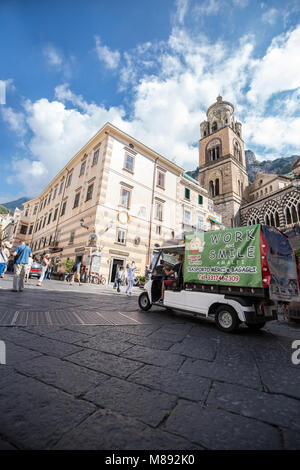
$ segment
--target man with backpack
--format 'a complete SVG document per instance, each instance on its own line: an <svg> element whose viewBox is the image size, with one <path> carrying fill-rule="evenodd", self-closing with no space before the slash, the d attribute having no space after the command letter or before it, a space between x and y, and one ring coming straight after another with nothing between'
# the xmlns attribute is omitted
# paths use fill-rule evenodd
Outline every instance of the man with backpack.
<svg viewBox="0 0 300 470"><path fill-rule="evenodd" d="M12 291L16 292L18 291L22 292L24 287L24 281L29 257L31 254L31 248L22 241L13 253L13 256L15 256L14 266L14 270L13 287Z"/></svg>

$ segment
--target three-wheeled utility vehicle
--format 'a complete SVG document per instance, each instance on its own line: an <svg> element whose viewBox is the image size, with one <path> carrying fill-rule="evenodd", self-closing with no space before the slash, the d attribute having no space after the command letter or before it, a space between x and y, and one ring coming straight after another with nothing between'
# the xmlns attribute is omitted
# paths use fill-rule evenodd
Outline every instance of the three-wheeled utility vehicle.
<svg viewBox="0 0 300 470"><path fill-rule="evenodd" d="M234 332L242 321L250 328L257 330L263 327L267 321L278 319L276 307L278 302L288 303L300 299L299 269L295 255L287 237L275 228L258 224L212 232L185 234L185 244L161 247L155 250L152 265L151 279L145 284L144 290L139 297L139 307L146 312L153 304L169 309L176 309L192 313L201 317L214 320L221 331ZM178 270L178 260L182 254L184 260ZM165 283L166 272L172 275Z"/></svg>

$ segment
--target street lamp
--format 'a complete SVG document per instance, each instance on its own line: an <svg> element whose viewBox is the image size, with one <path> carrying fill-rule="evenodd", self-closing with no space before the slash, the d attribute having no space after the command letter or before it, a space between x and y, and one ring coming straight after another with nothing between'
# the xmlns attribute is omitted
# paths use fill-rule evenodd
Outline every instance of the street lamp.
<svg viewBox="0 0 300 470"><path fill-rule="evenodd" d="M84 219L82 218L81 217L80 222L81 227L86 228L88 231L89 227L89 226L84 225Z"/></svg>

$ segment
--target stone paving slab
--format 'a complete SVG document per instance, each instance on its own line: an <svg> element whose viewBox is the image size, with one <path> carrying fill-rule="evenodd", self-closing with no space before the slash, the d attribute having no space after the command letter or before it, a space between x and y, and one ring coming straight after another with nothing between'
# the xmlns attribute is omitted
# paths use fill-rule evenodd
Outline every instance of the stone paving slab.
<svg viewBox="0 0 300 470"><path fill-rule="evenodd" d="M264 363L263 365L259 365L259 368L263 384L265 385L270 392L280 394L300 399L300 367L287 367L280 364Z"/></svg>
<svg viewBox="0 0 300 470"><path fill-rule="evenodd" d="M137 345L122 353L122 356L128 358L148 364L157 365L168 368L177 370L181 366L184 361L184 358L178 354L175 354L168 351L157 350L147 347Z"/></svg>
<svg viewBox="0 0 300 470"><path fill-rule="evenodd" d="M129 376L128 380L132 381L136 383L155 388L164 392L178 396L178 397L203 402L207 397L211 384L211 380L206 378L196 377L194 375L177 372L171 369L147 365L140 369Z"/></svg>
<svg viewBox="0 0 300 470"><path fill-rule="evenodd" d="M277 395L256 391L238 386L215 382L211 388L209 396L207 400L207 404L251 418L268 423L293 429L300 432L300 401L298 401L282 395Z"/></svg>
<svg viewBox="0 0 300 470"><path fill-rule="evenodd" d="M109 378L110 377L99 372L92 371L80 366L73 364L71 364L55 357L46 356L42 356L29 361L27 361L16 365L16 370L25 375L33 377L47 384L51 385L72 395L77 396L85 393L90 389L95 387Z"/></svg>
<svg viewBox="0 0 300 470"><path fill-rule="evenodd" d="M300 448L300 433L298 432L292 431L288 429L282 429L283 434L284 448L287 450L299 450Z"/></svg>
<svg viewBox="0 0 300 470"><path fill-rule="evenodd" d="M269 450L282 448L282 444L279 431L272 426L248 418L212 408L204 408L196 404L184 401L180 401L163 428L169 432L173 432L195 443L203 446L209 449L232 449L241 450L260 449Z"/></svg>
<svg viewBox="0 0 300 470"><path fill-rule="evenodd" d="M100 351L118 355L124 352L132 347L132 344L123 342L119 342L118 340L106 339L106 337L101 335L96 335L98 336L86 339L76 342L76 345L86 348L94 349Z"/></svg>
<svg viewBox="0 0 300 470"><path fill-rule="evenodd" d="M109 410L99 410L73 430L65 435L54 447L55 450L96 450L100 449L113 450L151 450L155 449L166 450L200 450L201 447L173 434L149 427L142 423L131 418L125 417Z"/></svg>
<svg viewBox="0 0 300 470"><path fill-rule="evenodd" d="M104 352L87 349L84 350L67 357L66 359L71 362L81 365L93 370L99 371L103 373L122 378L128 377L128 375L137 370L143 365L139 362L114 355L105 353Z"/></svg>
<svg viewBox="0 0 300 470"><path fill-rule="evenodd" d="M170 348L170 352L180 354L189 357L211 361L215 358L217 351L217 347L218 345L217 340L211 339L201 339L187 336L179 343L177 343Z"/></svg>
<svg viewBox="0 0 300 470"><path fill-rule="evenodd" d="M255 364L239 363L238 362L232 363L227 363L223 361L219 361L209 362L204 360L200 360L188 358L184 363L180 369L180 372L187 373L202 377L205 377L233 384L243 385L243 386L260 390L263 388L259 372Z"/></svg>
<svg viewBox="0 0 300 470"><path fill-rule="evenodd" d="M132 417L152 426L158 426L163 420L166 414L170 412L176 403L176 396L172 396L156 390L115 378L111 378L99 386L84 395L84 398L104 408L119 412L123 415Z"/></svg>
<svg viewBox="0 0 300 470"><path fill-rule="evenodd" d="M56 443L59 438L95 411L96 407L90 403L80 400L73 399L73 397L39 382L29 377L20 376L12 383L0 388L0 411L1 419L0 426L1 428L0 433L9 442L13 442L18 448L29 449L45 449L50 447Z"/></svg>

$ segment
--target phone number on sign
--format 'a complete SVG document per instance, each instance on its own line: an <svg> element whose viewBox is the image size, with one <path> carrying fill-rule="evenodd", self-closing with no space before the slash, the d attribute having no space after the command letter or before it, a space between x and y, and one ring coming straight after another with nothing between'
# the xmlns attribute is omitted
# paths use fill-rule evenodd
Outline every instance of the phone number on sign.
<svg viewBox="0 0 300 470"><path fill-rule="evenodd" d="M240 276L234 275L217 275L213 274L215 275L198 275L198 279L201 281L214 281L231 282L235 283L239 282L240 278Z"/></svg>

